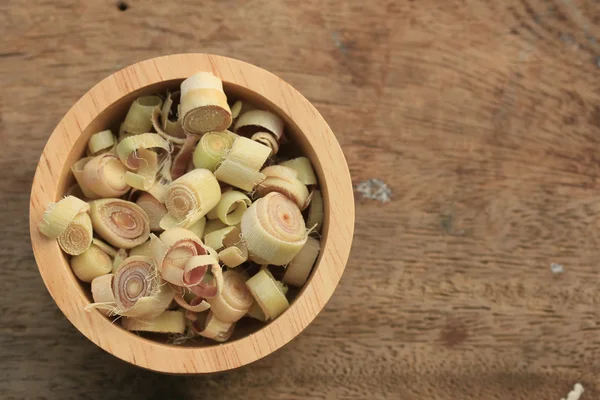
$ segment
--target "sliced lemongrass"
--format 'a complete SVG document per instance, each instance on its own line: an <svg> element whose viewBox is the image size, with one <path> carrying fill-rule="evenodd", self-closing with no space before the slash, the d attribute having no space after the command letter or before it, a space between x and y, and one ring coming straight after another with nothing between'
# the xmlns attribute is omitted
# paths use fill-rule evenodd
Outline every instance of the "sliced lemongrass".
<svg viewBox="0 0 600 400"><path fill-rule="evenodd" d="M221 132L209 132L203 135L198 144L193 154L193 163L196 168L202 168L214 171L225 155L233 145L234 139L228 132L223 131Z"/></svg>
<svg viewBox="0 0 600 400"><path fill-rule="evenodd" d="M116 145L116 139L111 130L105 130L100 132L93 134L90 138L88 142L88 149L91 154L95 155L103 151L107 151L111 149Z"/></svg>
<svg viewBox="0 0 600 400"><path fill-rule="evenodd" d="M49 238L54 239L64 232L78 214L87 212L90 208L89 204L78 198L73 196L68 196L55 203L50 203L47 207L42 217L42 221L38 225L38 231Z"/></svg>
<svg viewBox="0 0 600 400"><path fill-rule="evenodd" d="M123 261L116 274L113 281L113 292L115 297L116 307L114 312L119 315L137 318L154 318L163 313L167 308L173 299L174 293L170 286L162 283L157 273L152 258L140 256L132 256Z"/></svg>
<svg viewBox="0 0 600 400"><path fill-rule="evenodd" d="M127 250L120 248L116 253L115 257L113 258L112 265L112 273L116 273L124 260L128 258Z"/></svg>
<svg viewBox="0 0 600 400"><path fill-rule="evenodd" d="M221 131L226 129L231 125L232 119L231 111L227 102L227 98L223 90L222 81L210 72L200 72L191 76L181 83L180 118L182 122L183 129L188 133L199 134L214 131Z"/></svg>
<svg viewBox="0 0 600 400"><path fill-rule="evenodd" d="M252 202L246 195L238 191L230 190L222 194L219 202L215 208L217 217L224 223L227 225L236 225L240 223L242 216Z"/></svg>
<svg viewBox="0 0 600 400"><path fill-rule="evenodd" d="M183 145L175 157L172 164L171 173L173 179L177 179L186 173L188 166L192 163L193 159L194 150L200 139L200 136L192 134L188 134Z"/></svg>
<svg viewBox="0 0 600 400"><path fill-rule="evenodd" d="M129 250L129 255L132 256L138 256L153 257L153 252L152 252L150 240L147 241Z"/></svg>
<svg viewBox="0 0 600 400"><path fill-rule="evenodd" d="M252 304L252 305L248 311L247 316L256 319L260 321L265 322L267 321L267 318L262 310L256 301Z"/></svg>
<svg viewBox="0 0 600 400"><path fill-rule="evenodd" d="M186 328L186 322L185 313L181 311L165 311L157 317L150 319L146 319L130 318L126 317L122 318L122 325L124 329L131 331L140 331L162 333L184 333Z"/></svg>
<svg viewBox="0 0 600 400"><path fill-rule="evenodd" d="M174 288L175 294L174 298L175 302L183 308L192 312L199 313L207 310L210 308L210 304L203 299L202 297L196 296L190 291L186 293L191 293L192 297L188 301L188 296L186 296L184 290L186 289L176 287Z"/></svg>
<svg viewBox="0 0 600 400"><path fill-rule="evenodd" d="M93 157L86 157L77 161L71 168L72 173L80 187L85 197L89 199L96 199L100 197L88 187L87 187L83 177L84 175L84 170L85 166Z"/></svg>
<svg viewBox="0 0 600 400"><path fill-rule="evenodd" d="M109 256L96 246L91 246L82 253L71 258L71 268L79 280L86 282L91 282L98 277L110 273L112 268L112 262Z"/></svg>
<svg viewBox="0 0 600 400"><path fill-rule="evenodd" d="M255 106L247 102L240 100L238 100L233 104L231 108L232 114L233 119L236 119L244 113L253 110L257 109L256 108Z"/></svg>
<svg viewBox="0 0 600 400"><path fill-rule="evenodd" d="M279 150L279 144L276 137L272 134L268 132L257 132L252 135L251 139L261 144L270 148L271 150L270 156L277 154Z"/></svg>
<svg viewBox="0 0 600 400"><path fill-rule="evenodd" d="M210 171L203 169L197 169L189 172L172 182L169 186L165 195L165 203L168 213L160 222L160 226L165 229L177 226L184 227L189 227L198 221L220 201L221 191L218 181Z"/></svg>
<svg viewBox="0 0 600 400"><path fill-rule="evenodd" d="M267 319L274 319L289 307L289 303L283 292L281 285L278 285L268 270L262 270L246 281L246 285Z"/></svg>
<svg viewBox="0 0 600 400"><path fill-rule="evenodd" d="M224 240L233 232L234 235L236 235L236 227L232 226L228 226L226 227L209 233L205 235L204 240L205 244L213 249L218 252L225 247Z"/></svg>
<svg viewBox="0 0 600 400"><path fill-rule="evenodd" d="M103 275L99 276L92 280L91 284L91 288L92 296L94 303L100 304L104 304L108 306L104 308L99 308L99 311L105 315L109 315L109 311L107 307L113 307L116 305L113 290L113 282L114 274L110 273Z"/></svg>
<svg viewBox="0 0 600 400"><path fill-rule="evenodd" d="M230 323L219 320L210 310L205 320L201 319L197 319L193 324L193 328L199 335L219 342L223 342L229 339L231 336L235 327L235 323Z"/></svg>
<svg viewBox="0 0 600 400"><path fill-rule="evenodd" d="M228 226L221 221L217 219L213 220L211 220L207 221L204 230L203 240L205 240L207 235L218 230L228 227Z"/></svg>
<svg viewBox="0 0 600 400"><path fill-rule="evenodd" d="M167 210L165 206L153 196L147 192L141 194L138 198L135 203L139 206L145 211L149 218L150 228L153 231L161 231L160 222L163 217L167 214Z"/></svg>
<svg viewBox="0 0 600 400"><path fill-rule="evenodd" d="M292 286L301 287L303 286L308 278L318 256L320 249L320 242L316 239L312 237L308 237L306 243L296 256L288 265L282 280L285 283Z"/></svg>
<svg viewBox="0 0 600 400"><path fill-rule="evenodd" d="M245 166L250 169L258 171L260 170L268 158L271 152L270 148L262 144L245 137L238 137L234 142L226 156L226 160L234 161Z"/></svg>
<svg viewBox="0 0 600 400"><path fill-rule="evenodd" d="M117 250L103 241L97 238L93 238L91 243L95 246L96 246L102 250L104 252L109 255L109 257L113 258L117 255Z"/></svg>
<svg viewBox="0 0 600 400"><path fill-rule="evenodd" d="M310 161L307 157L299 157L297 158L280 163L281 166L289 167L295 170L298 174L298 178L303 184L308 185L312 185L317 184L317 179L314 170Z"/></svg>
<svg viewBox="0 0 600 400"><path fill-rule="evenodd" d="M188 228L191 231L197 236L200 238L203 238L207 221L205 217L202 217L195 223Z"/></svg>
<svg viewBox="0 0 600 400"><path fill-rule="evenodd" d="M147 191L154 185L159 166L158 157L157 153L148 149L139 149L134 153L133 153L138 162L138 166L135 170L135 172L127 171L125 175L125 180L128 185L139 190Z"/></svg>
<svg viewBox="0 0 600 400"><path fill-rule="evenodd" d="M290 181L298 180L298 175L297 171L289 167L284 166L280 165L273 165L264 168L261 172L267 177L274 177L284 179Z"/></svg>
<svg viewBox="0 0 600 400"><path fill-rule="evenodd" d="M248 251L245 245L234 246L228 247L219 252L219 260L229 268L235 268L248 260Z"/></svg>
<svg viewBox="0 0 600 400"><path fill-rule="evenodd" d="M122 125L122 130L127 133L139 134L149 132L152 127L152 113L154 109L162 107L162 99L158 96L141 96L133 102L128 112Z"/></svg>
<svg viewBox="0 0 600 400"><path fill-rule="evenodd" d="M84 186L88 188L99 196L104 198L111 197L119 197L126 193L130 188L125 178L127 171L126 167L119 160L114 154L109 153L105 153L92 158L86 163L83 171L82 182Z"/></svg>
<svg viewBox="0 0 600 400"><path fill-rule="evenodd" d="M203 255L193 256L186 261L183 273L183 286L188 287L195 286L201 283L205 275L210 267L218 264L218 259L212 255Z"/></svg>
<svg viewBox="0 0 600 400"><path fill-rule="evenodd" d="M323 223L324 211L324 207L322 195L320 190L315 190L312 194L312 200L311 200L306 223L306 226L310 228L314 232L320 233L321 228Z"/></svg>
<svg viewBox="0 0 600 400"><path fill-rule="evenodd" d="M170 134L166 130L166 126L167 122L164 115L159 108L154 108L152 115L152 124L158 135L159 135L164 139L173 143L181 145L185 142L185 137L180 137L174 136ZM167 103L166 101L163 106L163 110Z"/></svg>
<svg viewBox="0 0 600 400"><path fill-rule="evenodd" d="M172 161L168 155L161 164L158 171L156 180L154 184L147 192L164 204L164 202L168 186L171 184L172 180L171 172L170 172Z"/></svg>
<svg viewBox="0 0 600 400"><path fill-rule="evenodd" d="M254 202L242 217L241 226L242 237L246 244L249 252L270 264L279 265L286 265L291 261L305 244L307 236L307 230L302 216L296 204L280 193L272 192Z"/></svg>
<svg viewBox="0 0 600 400"><path fill-rule="evenodd" d="M223 272L221 267L218 263L210 265L210 270L204 276L201 282L197 285L189 288L195 295L201 297L205 299L209 299L214 297L220 295L223 285Z"/></svg>
<svg viewBox="0 0 600 400"><path fill-rule="evenodd" d="M142 208L136 204L131 202L119 199L101 199L90 202L90 214L94 230L106 241L112 245L119 248L130 249L146 241L149 237L150 231L149 218Z"/></svg>
<svg viewBox="0 0 600 400"><path fill-rule="evenodd" d="M117 155L123 164L128 168L132 170L137 170L140 166L140 157L135 153L141 149L155 149L162 152L171 152L171 144L157 134L153 133L142 133L136 135L130 136L122 140L117 146L115 150Z"/></svg>
<svg viewBox="0 0 600 400"><path fill-rule="evenodd" d="M207 300L210 305L211 312L220 320L224 322L235 322L242 318L248 311L254 300L245 284L247 277L244 275L235 271L230 270L223 273L223 286L220 295L214 297Z"/></svg>
<svg viewBox="0 0 600 400"><path fill-rule="evenodd" d="M259 131L267 131L271 133L279 140L283 134L283 128L284 124L282 119L278 116L267 111L259 110L253 110L243 113L237 120L234 129L236 133L246 136L250 136Z"/></svg>
<svg viewBox="0 0 600 400"><path fill-rule="evenodd" d="M90 246L92 242L93 236L92 224L89 215L86 213L78 213L75 217L68 225L66 229L58 236L57 240L60 247L64 252L70 255L79 255L86 251Z"/></svg>
<svg viewBox="0 0 600 400"><path fill-rule="evenodd" d="M286 179L275 177L268 177L257 186L256 193L259 197L263 197L269 193L276 192L281 193L291 200L302 210L307 202L309 196L309 192L306 186L297 179Z"/></svg>
<svg viewBox="0 0 600 400"><path fill-rule="evenodd" d="M225 159L215 171L215 177L220 181L224 182L248 192L252 191L253 189L265 179L264 175L258 171L250 168L236 161Z"/></svg>

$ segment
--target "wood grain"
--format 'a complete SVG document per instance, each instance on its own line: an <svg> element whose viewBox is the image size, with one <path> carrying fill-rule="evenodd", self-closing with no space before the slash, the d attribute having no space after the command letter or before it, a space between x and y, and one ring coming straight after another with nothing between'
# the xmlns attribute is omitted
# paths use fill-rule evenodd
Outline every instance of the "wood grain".
<svg viewBox="0 0 600 400"><path fill-rule="evenodd" d="M3 41L0 45L0 133L4 150L0 163L7 172L0 179L3 228L1 253L4 270L0 284L6 306L0 309L1 397L42 399L91 397L160 399L245 397L250 399L299 398L333 399L398 398L560 399L579 380L586 389L581 400L600 398L598 258L600 102L599 69L600 8L595 0L445 0L349 2L307 0L302 2L220 1L149 2L128 0L129 9L121 13L112 1L47 1L36 4L10 0L0 4ZM37 159L51 131L73 103L94 84L124 65L169 52L209 52L240 58L270 70L295 86L318 108L342 143L355 183L379 177L394 191L389 204L357 199L357 221L353 252L341 283L327 307L302 335L274 354L246 368L219 375L191 378L158 375L131 367L90 344L57 310L39 277L29 246L27 216L29 190ZM552 275L550 263L563 264L566 273Z"/></svg>

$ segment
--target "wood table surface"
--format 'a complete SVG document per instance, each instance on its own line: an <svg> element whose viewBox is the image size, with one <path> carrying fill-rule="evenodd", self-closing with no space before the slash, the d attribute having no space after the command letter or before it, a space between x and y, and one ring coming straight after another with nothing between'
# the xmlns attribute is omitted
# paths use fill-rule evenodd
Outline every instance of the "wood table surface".
<svg viewBox="0 0 600 400"><path fill-rule="evenodd" d="M246 1L140 1L0 1L0 167L0 256L0 398L5 399L344 399L561 399L579 381L586 389L580 400L600 399L600 91L600 2L596 0L550 0ZM371 200L356 191L356 233L347 270L327 307L301 335L279 351L245 368L217 375L188 377L161 375L131 366L95 347L66 320L45 289L31 252L28 228L28 201L35 165L49 135L70 106L95 83L128 64L159 55L183 52L209 52L242 59L274 72L297 88L317 107L333 129L347 157L354 183L383 181L391 190L391 201Z"/></svg>

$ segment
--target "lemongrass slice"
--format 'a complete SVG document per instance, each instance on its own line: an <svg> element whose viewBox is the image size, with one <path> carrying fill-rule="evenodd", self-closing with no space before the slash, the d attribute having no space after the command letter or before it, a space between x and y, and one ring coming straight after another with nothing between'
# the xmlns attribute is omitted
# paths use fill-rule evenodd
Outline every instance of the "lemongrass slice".
<svg viewBox="0 0 600 400"><path fill-rule="evenodd" d="M90 209L89 204L78 198L73 196L68 196L55 203L50 203L42 216L42 220L38 225L38 229L42 234L51 239L55 239L66 230L68 226L75 218L78 214L87 212Z"/></svg>
<svg viewBox="0 0 600 400"><path fill-rule="evenodd" d="M268 158L271 152L270 148L262 144L245 137L238 137L234 142L226 157L227 160L234 161L256 171L260 170Z"/></svg>
<svg viewBox="0 0 600 400"><path fill-rule="evenodd" d="M154 185L147 191L149 193L159 201L164 204L164 202L168 186L172 183L172 177L170 172L172 161L169 155L161 163Z"/></svg>
<svg viewBox="0 0 600 400"><path fill-rule="evenodd" d="M157 149L157 151L170 152L171 148L170 143L155 133L141 133L124 139L116 146L116 154L124 165L131 170L137 170L140 166L140 159L136 152L140 149Z"/></svg>
<svg viewBox="0 0 600 400"><path fill-rule="evenodd" d="M242 216L252 202L246 195L238 191L230 190L221 195L220 201L215 208L217 216L221 221L227 225L236 225L240 223Z"/></svg>
<svg viewBox="0 0 600 400"><path fill-rule="evenodd" d="M225 131L221 132L210 132L203 135L198 144L193 154L193 163L196 168L202 168L214 171L219 163L221 162L225 154L233 145L234 139L230 134Z"/></svg>
<svg viewBox="0 0 600 400"><path fill-rule="evenodd" d="M280 193L272 192L253 203L242 217L241 226L242 236L250 253L264 260L269 264L280 265L286 265L291 261L305 244L307 236L307 232L302 215L296 204Z"/></svg>
<svg viewBox="0 0 600 400"><path fill-rule="evenodd" d="M174 298L175 302L183 308L192 312L199 313L207 310L210 308L210 304L203 299L202 297L196 296L191 291L186 293L191 293L192 297L189 301L184 294L184 288L174 287L175 294Z"/></svg>
<svg viewBox="0 0 600 400"><path fill-rule="evenodd" d="M303 184L308 185L312 185L317 184L317 179L314 170L310 161L307 157L299 157L294 159L280 163L281 166L289 167L295 170L298 174L298 178Z"/></svg>
<svg viewBox="0 0 600 400"><path fill-rule="evenodd" d="M177 226L184 227L189 227L198 221L220 201L221 191L218 181L210 171L203 169L197 169L189 172L172 182L169 186L165 195L165 203L168 213L160 222L160 226L165 229Z"/></svg>
<svg viewBox="0 0 600 400"><path fill-rule="evenodd" d="M313 193L307 218L306 225L308 227L314 232L320 232L322 226L324 214L324 208L322 195L320 190L315 190Z"/></svg>
<svg viewBox="0 0 600 400"><path fill-rule="evenodd" d="M142 193L138 198L135 203L139 206L145 211L149 218L150 227L151 231L161 231L160 222L163 217L167 214L167 210L165 206L159 201L155 197L148 193Z"/></svg>
<svg viewBox="0 0 600 400"><path fill-rule="evenodd" d="M106 130L93 134L90 138L88 144L88 149L91 154L95 155L103 151L110 150L116 143L116 139L111 130Z"/></svg>
<svg viewBox="0 0 600 400"><path fill-rule="evenodd" d="M113 282L114 274L111 273L99 276L92 280L91 285L92 298L96 304L103 304L107 306L103 308L99 308L99 311L105 315L109 315L109 309L116 305L112 286Z"/></svg>
<svg viewBox="0 0 600 400"><path fill-rule="evenodd" d="M283 128L284 124L282 119L278 116L269 112L261 110L253 110L244 113L237 119L234 130L237 133L244 136L250 136L259 131L266 131L271 133L279 140L283 134Z"/></svg>
<svg viewBox="0 0 600 400"><path fill-rule="evenodd" d="M147 241L133 248L129 251L129 255L132 256L138 256L153 257L153 253L151 248L151 244L150 240Z"/></svg>
<svg viewBox="0 0 600 400"><path fill-rule="evenodd" d="M167 104L167 100L163 105L163 110L156 108L154 109L151 117L152 119L152 124L158 135L159 135L164 139L173 143L181 145L185 142L185 137L180 137L174 136L170 134L166 131L167 121L164 112L164 110L168 103Z"/></svg>
<svg viewBox="0 0 600 400"><path fill-rule="evenodd" d="M200 139L200 136L192 134L188 134L183 145L175 157L173 161L171 172L173 179L176 179L185 174L188 167L192 162L193 158L194 150Z"/></svg>
<svg viewBox="0 0 600 400"><path fill-rule="evenodd" d="M220 320L224 322L235 322L242 318L248 311L254 300L245 284L247 277L243 274L230 270L223 273L223 286L220 295L214 297L207 300L210 305L211 312Z"/></svg>
<svg viewBox="0 0 600 400"><path fill-rule="evenodd" d="M224 182L248 192L252 191L256 185L260 184L265 178L263 174L256 170L250 168L238 162L227 159L225 159L215 172L215 177L220 181Z"/></svg>
<svg viewBox="0 0 600 400"><path fill-rule="evenodd" d="M132 256L123 261L113 280L113 290L116 304L115 313L124 316L138 318L154 318L163 313L167 308L173 299L174 293L170 286L162 283L157 273L152 258L140 256Z"/></svg>
<svg viewBox="0 0 600 400"><path fill-rule="evenodd" d="M92 224L89 215L86 213L79 213L68 225L66 229L58 236L57 240L60 247L64 252L70 255L79 255L86 251L90 246L92 242L93 236Z"/></svg>
<svg viewBox="0 0 600 400"><path fill-rule="evenodd" d="M117 250L103 241L97 238L93 238L92 240L92 244L96 246L102 250L104 252L109 255L109 257L113 258L117 255Z"/></svg>
<svg viewBox="0 0 600 400"><path fill-rule="evenodd" d="M238 100L233 104L231 108L232 114L232 119L236 119L244 113L256 109L256 107L250 103L242 101L243 100Z"/></svg>
<svg viewBox="0 0 600 400"><path fill-rule="evenodd" d="M268 132L258 132L252 135L251 139L261 144L270 148L271 150L270 156L277 154L279 150L279 144L277 140L274 135Z"/></svg>
<svg viewBox="0 0 600 400"><path fill-rule="evenodd" d="M96 246L91 246L81 254L72 257L71 262L71 268L79 280L86 282L91 282L98 277L110 273L112 268L112 262L109 256Z"/></svg>
<svg viewBox="0 0 600 400"><path fill-rule="evenodd" d="M83 186L88 188L99 196L104 198L111 197L118 197L126 193L130 188L125 178L127 171L125 167L114 154L106 153L91 158L85 165L82 180Z"/></svg>
<svg viewBox="0 0 600 400"><path fill-rule="evenodd" d="M296 256L288 265L282 280L285 283L292 286L302 287L305 283L319 254L320 248L320 241L312 237L308 237L306 243Z"/></svg>
<svg viewBox="0 0 600 400"><path fill-rule="evenodd" d="M235 268L243 263L248 260L248 251L245 244L241 243L240 245L228 247L219 252L219 260L229 268Z"/></svg>
<svg viewBox="0 0 600 400"><path fill-rule="evenodd" d="M223 342L229 339L231 336L235 327L235 323L230 323L219 320L210 310L205 320L199 319L194 322L193 325L194 330L200 335L218 342Z"/></svg>
<svg viewBox="0 0 600 400"><path fill-rule="evenodd" d="M131 331L140 331L162 333L184 333L186 328L186 322L185 313L181 311L165 311L160 315L151 319L141 319L124 317L122 320L122 325L124 329Z"/></svg>
<svg viewBox="0 0 600 400"><path fill-rule="evenodd" d="M267 319L274 319L289 307L289 303L286 298L281 285L277 284L268 270L262 270L246 281L246 285Z"/></svg>
<svg viewBox="0 0 600 400"><path fill-rule="evenodd" d="M94 230L105 240L112 245L119 248L130 249L146 241L149 237L150 231L149 218L142 208L136 204L131 202L119 199L101 199L90 202L90 214Z"/></svg>
<svg viewBox="0 0 600 400"><path fill-rule="evenodd" d="M231 125L232 117L225 93L223 91L222 81L210 72L200 72L191 76L181 83L180 117L183 128L186 132L194 134L201 134L207 132L218 131L222 131L226 129Z"/></svg>
<svg viewBox="0 0 600 400"><path fill-rule="evenodd" d="M149 132L152 127L152 113L154 109L162 107L162 99L158 96L141 96L133 102L128 112L122 125L122 130L127 133L139 134Z"/></svg>
<svg viewBox="0 0 600 400"><path fill-rule="evenodd" d="M100 197L88 187L87 187L83 177L84 175L84 170L85 166L93 157L86 157L77 161L71 168L72 173L80 187L85 197L89 199L96 199Z"/></svg>
<svg viewBox="0 0 600 400"><path fill-rule="evenodd" d="M248 317L256 319L260 321L265 322L267 321L267 318L257 302L254 302L248 311L247 315Z"/></svg>
<svg viewBox="0 0 600 400"><path fill-rule="evenodd" d="M306 186L297 179L289 180L276 177L268 177L256 188L256 196L263 197L267 194L273 192L278 192L286 196L291 200L302 210L305 206L309 197L309 192Z"/></svg>
<svg viewBox="0 0 600 400"><path fill-rule="evenodd" d="M203 235L202 237L204 241L205 240L207 235L218 230L222 229L227 227L228 226L221 221L217 219L215 220L211 220L206 222Z"/></svg>
<svg viewBox="0 0 600 400"><path fill-rule="evenodd" d="M202 217L202 218L188 228L191 231L197 236L200 238L203 238L207 221L205 217Z"/></svg>
<svg viewBox="0 0 600 400"><path fill-rule="evenodd" d="M113 274L117 272L123 261L128 258L127 250L123 249L119 249L116 253L115 257L113 258L112 265L112 272Z"/></svg>
<svg viewBox="0 0 600 400"><path fill-rule="evenodd" d="M214 297L220 295L223 285L223 272L221 267L218 263L210 265L210 270L204 276L201 282L197 285L189 288L196 296L201 297L205 299L209 299Z"/></svg>
<svg viewBox="0 0 600 400"><path fill-rule="evenodd" d="M204 240L205 244L211 248L218 252L225 247L224 242L228 235L232 234L232 232L234 236L239 236L239 232L236 227L232 226L227 226L226 228L220 229L205 235Z"/></svg>
<svg viewBox="0 0 600 400"><path fill-rule="evenodd" d="M154 184L159 167L158 156L156 152L146 149L139 149L134 153L137 163L137 167L135 168L135 172L127 171L125 175L125 180L128 185L139 190L149 190Z"/></svg>

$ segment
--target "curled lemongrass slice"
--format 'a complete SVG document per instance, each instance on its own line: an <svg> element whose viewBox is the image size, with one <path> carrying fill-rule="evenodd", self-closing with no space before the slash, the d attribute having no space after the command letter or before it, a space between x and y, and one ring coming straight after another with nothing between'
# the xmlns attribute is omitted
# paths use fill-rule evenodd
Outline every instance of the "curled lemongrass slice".
<svg viewBox="0 0 600 400"><path fill-rule="evenodd" d="M236 119L244 113L256 109L256 107L249 103L241 100L238 100L233 104L231 108L232 116L233 119Z"/></svg>
<svg viewBox="0 0 600 400"><path fill-rule="evenodd" d="M261 131L266 131L271 133L279 140L283 134L283 120L275 114L261 110L253 110L244 113L237 119L234 130L237 133L244 136L251 136L255 133Z"/></svg>
<svg viewBox="0 0 600 400"><path fill-rule="evenodd" d="M203 236L202 235L203 240L206 240L206 236L211 233L216 231L227 227L228 226L221 221L217 219L214 220L211 220L206 222Z"/></svg>
<svg viewBox="0 0 600 400"><path fill-rule="evenodd" d="M324 208L322 195L320 190L314 190L307 217L306 226L314 232L320 232L323 221L324 213Z"/></svg>
<svg viewBox="0 0 600 400"><path fill-rule="evenodd" d="M253 303L254 299L245 284L247 278L244 274L230 270L223 273L223 286L220 294L207 300L214 315L220 320L224 322L236 322L246 314Z"/></svg>
<svg viewBox="0 0 600 400"><path fill-rule="evenodd" d="M207 132L218 131L222 131L226 129L231 125L232 117L225 93L223 91L222 81L210 72L200 72L191 76L181 83L181 91L180 116L183 128L186 132L194 134L201 134Z"/></svg>
<svg viewBox="0 0 600 400"><path fill-rule="evenodd" d="M160 225L164 230L176 226L185 227L189 227L198 221L219 202L221 194L220 186L216 178L210 171L203 169L197 169L191 171L172 182L169 186L165 195L165 203L168 213L161 221Z"/></svg>
<svg viewBox="0 0 600 400"><path fill-rule="evenodd" d="M302 215L296 204L280 193L272 192L253 203L242 217L241 226L242 236L248 248L249 252L270 264L279 265L286 265L294 258L306 242L307 232Z"/></svg>
<svg viewBox="0 0 600 400"><path fill-rule="evenodd" d="M230 268L234 268L238 266L247 261L249 256L248 251L244 243L243 242L238 245L225 248L224 250L220 251L218 255L221 262Z"/></svg>
<svg viewBox="0 0 600 400"><path fill-rule="evenodd" d="M129 255L132 256L140 256L153 257L153 253L151 248L151 244L150 240L147 241L133 248L129 251Z"/></svg>
<svg viewBox="0 0 600 400"><path fill-rule="evenodd" d="M72 257L71 262L71 267L75 275L82 281L87 282L91 282L98 277L110 273L112 268L112 263L110 257L99 248L96 246L91 246L81 254Z"/></svg>
<svg viewBox="0 0 600 400"><path fill-rule="evenodd" d="M202 217L195 223L188 228L191 231L197 236L200 238L203 238L207 221L205 217Z"/></svg>
<svg viewBox="0 0 600 400"><path fill-rule="evenodd" d="M273 319L280 315L283 311L289 307L289 304L285 296L283 286L278 283L267 270L262 270L246 281L246 285L267 319Z"/></svg>
<svg viewBox="0 0 600 400"><path fill-rule="evenodd" d="M83 172L82 182L84 187L88 188L99 196L104 198L109 197L118 197L126 193L130 188L125 178L127 171L125 167L116 156L110 153L105 153L91 158L85 165Z"/></svg>
<svg viewBox="0 0 600 400"><path fill-rule="evenodd" d="M85 166L93 157L86 157L77 161L71 168L71 170L85 197L89 199L96 199L100 197L88 187L87 187L83 177L84 177L84 170Z"/></svg>
<svg viewBox="0 0 600 400"><path fill-rule="evenodd" d="M116 273L124 260L128 257L127 251L124 249L119 249L116 253L115 257L113 258L112 267L112 273Z"/></svg>
<svg viewBox="0 0 600 400"><path fill-rule="evenodd" d="M195 332L202 336L219 342L223 342L229 339L231 336L235 327L235 323L230 323L219 320L210 310L205 319L199 318L195 321L193 323L192 327Z"/></svg>
<svg viewBox="0 0 600 400"><path fill-rule="evenodd" d="M206 245L218 252L225 247L224 242L229 235L232 235L239 238L239 231L236 227L232 226L228 226L226 227L209 233L205 235L204 240Z"/></svg>
<svg viewBox="0 0 600 400"><path fill-rule="evenodd" d="M279 150L279 144L277 140L273 134L266 132L258 132L252 135L251 139L261 144L270 148L271 150L271 156L277 154Z"/></svg>
<svg viewBox="0 0 600 400"><path fill-rule="evenodd" d="M137 256L133 256L124 260L114 278L113 285L113 290L116 304L115 313L124 316L136 318L155 318L164 312L170 304L174 296L174 292L170 286L162 283L157 273L152 259L147 257Z"/></svg>
<svg viewBox="0 0 600 400"><path fill-rule="evenodd" d="M154 109L151 117L152 119L152 124L157 133L164 139L176 144L182 145L185 141L185 136L181 137L173 136L169 134L166 130L166 126L168 119L164 114L165 107L168 105L167 100L163 105L163 110L156 108ZM167 118L167 120L164 119Z"/></svg>
<svg viewBox="0 0 600 400"><path fill-rule="evenodd" d="M125 133L138 134L149 132L152 127L152 113L155 108L160 108L162 104L162 99L157 96L143 96L136 99L132 104L121 127L121 131Z"/></svg>
<svg viewBox="0 0 600 400"><path fill-rule="evenodd" d="M294 176L298 173L289 167L281 166L272 166L264 168L262 172L267 178L257 187L256 194L261 197L263 197L267 194L273 192L277 192L281 193L296 203L300 209L303 209L309 197L309 193L307 187Z"/></svg>
<svg viewBox="0 0 600 400"><path fill-rule="evenodd" d="M203 135L198 144L193 154L193 165L197 168L202 168L214 171L219 163L221 162L225 154L232 146L235 138L229 133L224 131L222 132L210 132Z"/></svg>
<svg viewBox="0 0 600 400"><path fill-rule="evenodd" d="M64 252L70 255L77 255L81 254L90 247L93 237L92 223L88 214L86 213L78 213L75 217L68 225L66 229L58 236L57 240L59 245Z"/></svg>
<svg viewBox="0 0 600 400"><path fill-rule="evenodd" d="M219 202L216 207L216 213L218 218L224 223L228 225L236 225L240 223L242 216L252 202L246 195L238 191L231 190L222 194Z"/></svg>
<svg viewBox="0 0 600 400"><path fill-rule="evenodd" d="M262 144L245 137L238 137L234 142L230 150L227 154L226 159L232 161L236 162L253 170L260 170L270 155L270 148Z"/></svg>
<svg viewBox="0 0 600 400"><path fill-rule="evenodd" d="M163 217L167 214L167 210L165 206L159 201L155 197L148 193L142 193L138 198L135 203L139 206L145 211L149 218L150 228L153 231L158 231L162 230L160 226L160 222Z"/></svg>
<svg viewBox="0 0 600 400"><path fill-rule="evenodd" d="M116 146L116 152L120 160L126 167L135 172L127 171L126 178L129 185L141 190L149 190L154 184L158 172L161 167L159 164L157 151L167 154L171 149L169 142L158 135L153 133L144 133L125 138ZM155 151L149 149L157 149Z"/></svg>
<svg viewBox="0 0 600 400"><path fill-rule="evenodd" d="M183 308L192 312L199 313L207 310L210 308L210 304L203 299L202 297L196 296L191 292L186 292L192 294L192 296L188 301L188 297L184 293L185 289L176 287L174 288L175 294L174 298L175 302Z"/></svg>
<svg viewBox="0 0 600 400"><path fill-rule="evenodd" d="M103 151L107 151L113 148L116 143L116 138L110 130L105 130L92 135L88 143L88 149L91 154L95 155Z"/></svg>
<svg viewBox="0 0 600 400"><path fill-rule="evenodd" d="M99 307L99 311L105 315L109 315L109 308L114 307L116 303L115 304L115 299L112 286L113 282L114 274L111 273L109 274L99 276L92 280L91 285L91 290L93 299L95 304L102 304L106 307Z"/></svg>
<svg viewBox="0 0 600 400"><path fill-rule="evenodd" d="M186 322L185 313L181 311L166 311L156 317L151 319L141 319L124 317L122 320L122 325L124 329L131 331L141 331L163 333L184 333L186 328Z"/></svg>
<svg viewBox="0 0 600 400"><path fill-rule="evenodd" d="M197 135L189 134L186 139L183 145L175 157L172 164L171 173L173 179L176 179L185 174L189 166L193 160L194 149L198 143L201 138Z"/></svg>
<svg viewBox="0 0 600 400"><path fill-rule="evenodd" d="M248 311L247 316L256 319L260 321L265 322L267 321L267 318L257 302L254 302Z"/></svg>
<svg viewBox="0 0 600 400"><path fill-rule="evenodd" d="M113 258L117 255L117 250L103 241L97 238L93 238L91 243L95 246L96 246L110 257Z"/></svg>
<svg viewBox="0 0 600 400"><path fill-rule="evenodd" d="M68 196L55 203L50 203L44 213L41 221L38 225L39 232L49 238L55 239L62 233L75 218L78 214L87 212L90 207L87 203L74 196Z"/></svg>
<svg viewBox="0 0 600 400"><path fill-rule="evenodd" d="M295 170L298 174L298 178L303 184L308 185L313 185L317 183L316 176L314 170L310 161L307 157L299 157L294 159L280 163L281 166L289 167Z"/></svg>
<svg viewBox="0 0 600 400"><path fill-rule="evenodd" d="M266 178L263 174L256 170L250 168L238 162L226 159L225 159L221 165L215 170L215 175L218 180L224 182L241 189L249 192L253 190L255 186L261 183Z"/></svg>
<svg viewBox="0 0 600 400"><path fill-rule="evenodd" d="M320 242L316 239L312 237L308 237L306 243L297 255L288 265L282 279L284 283L301 288L305 283L319 254L320 248Z"/></svg>
<svg viewBox="0 0 600 400"><path fill-rule="evenodd" d="M90 202L90 214L94 230L105 240L112 245L119 248L130 249L144 242L149 238L150 230L149 219L143 209L134 203L119 199L101 199Z"/></svg>

